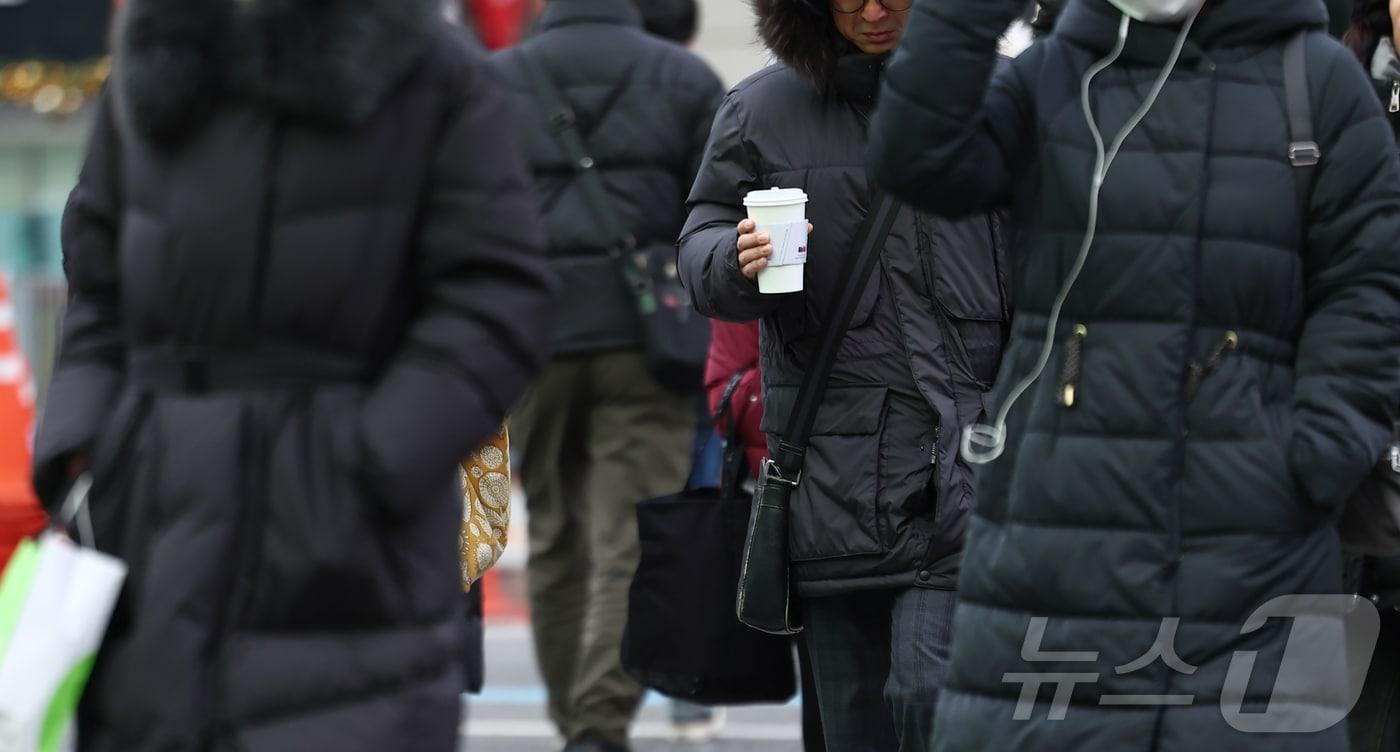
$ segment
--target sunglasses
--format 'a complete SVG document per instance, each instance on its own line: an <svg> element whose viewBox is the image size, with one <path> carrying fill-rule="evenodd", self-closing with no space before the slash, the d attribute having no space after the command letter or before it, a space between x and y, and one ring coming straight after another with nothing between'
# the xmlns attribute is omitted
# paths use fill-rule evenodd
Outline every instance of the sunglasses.
<svg viewBox="0 0 1400 752"><path fill-rule="evenodd" d="M870 0L831 0L831 8L835 13L849 15L861 12ZM879 4L887 11L896 13L908 11L912 6L914 0L878 0Z"/></svg>

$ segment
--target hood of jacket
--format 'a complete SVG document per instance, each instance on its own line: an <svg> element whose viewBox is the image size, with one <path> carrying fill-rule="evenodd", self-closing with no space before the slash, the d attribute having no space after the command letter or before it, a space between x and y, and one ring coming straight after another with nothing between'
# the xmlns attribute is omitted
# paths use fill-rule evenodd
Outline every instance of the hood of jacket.
<svg viewBox="0 0 1400 752"><path fill-rule="evenodd" d="M1329 18L1323 0L1291 0L1285 3L1274 0L1214 0L1197 19L1183 53L1183 61L1200 56L1205 50L1270 43L1303 29L1325 30ZM1097 52L1106 53L1114 47L1122 14L1109 0L1070 0L1055 27L1055 34ZM1161 63L1168 58L1179 28L1136 23L1131 28L1124 56L1126 62Z"/></svg>
<svg viewBox="0 0 1400 752"><path fill-rule="evenodd" d="M428 49L435 29L442 21L437 0L127 0L116 25L114 80L119 106L125 119L143 136L154 143L169 143L198 128L222 99L242 97L302 122L333 128L355 124L371 114L396 82Z"/></svg>
<svg viewBox="0 0 1400 752"><path fill-rule="evenodd" d="M765 46L782 62L824 90L829 90L835 76L838 63L841 58L855 50L854 46L839 33L833 22L826 0L750 0L756 16L757 31Z"/></svg>

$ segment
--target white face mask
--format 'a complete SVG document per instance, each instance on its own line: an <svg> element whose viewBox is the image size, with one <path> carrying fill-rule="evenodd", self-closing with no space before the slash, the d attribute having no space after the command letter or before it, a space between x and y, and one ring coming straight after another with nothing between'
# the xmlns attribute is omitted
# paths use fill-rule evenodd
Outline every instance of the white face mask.
<svg viewBox="0 0 1400 752"><path fill-rule="evenodd" d="M1205 0L1108 0L1115 6L1131 18L1140 22L1155 24L1164 24L1179 23L1190 17L1204 5Z"/></svg>

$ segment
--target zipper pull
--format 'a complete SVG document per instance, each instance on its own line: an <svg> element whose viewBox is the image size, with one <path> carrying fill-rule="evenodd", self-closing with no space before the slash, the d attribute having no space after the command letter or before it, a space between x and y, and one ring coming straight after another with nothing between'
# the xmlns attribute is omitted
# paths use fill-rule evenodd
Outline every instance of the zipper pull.
<svg viewBox="0 0 1400 752"><path fill-rule="evenodd" d="M934 436L930 453L930 465L936 467L938 463L938 453L941 442L941 424L935 427Z"/></svg>
<svg viewBox="0 0 1400 752"><path fill-rule="evenodd" d="M1400 81L1393 82L1389 108L1389 113L1400 113Z"/></svg>
<svg viewBox="0 0 1400 752"><path fill-rule="evenodd" d="M1065 359L1060 381L1059 400L1060 405L1067 408L1074 406L1077 396L1077 391L1082 369L1082 344L1087 335L1087 327L1082 324L1076 324L1073 333L1067 343Z"/></svg>

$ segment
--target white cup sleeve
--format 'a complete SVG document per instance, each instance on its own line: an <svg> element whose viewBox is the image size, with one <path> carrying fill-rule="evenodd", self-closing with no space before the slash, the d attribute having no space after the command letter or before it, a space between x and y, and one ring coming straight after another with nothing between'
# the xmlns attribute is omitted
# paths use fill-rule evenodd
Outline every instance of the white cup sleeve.
<svg viewBox="0 0 1400 752"><path fill-rule="evenodd" d="M774 251L770 261L770 266L785 266L806 263L808 239L808 221L804 219L792 222L763 226L762 231L770 235Z"/></svg>

